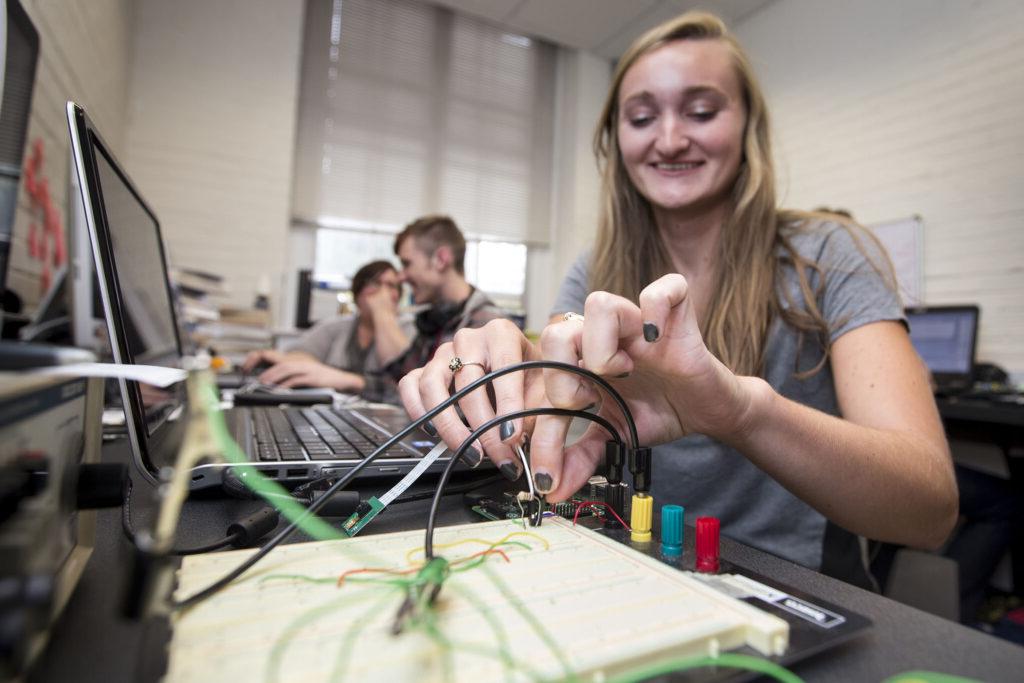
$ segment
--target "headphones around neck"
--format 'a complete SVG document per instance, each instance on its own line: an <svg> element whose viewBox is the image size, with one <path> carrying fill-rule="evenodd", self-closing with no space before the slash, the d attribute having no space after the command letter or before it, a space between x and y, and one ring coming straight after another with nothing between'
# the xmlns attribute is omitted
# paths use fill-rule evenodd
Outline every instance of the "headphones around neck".
<svg viewBox="0 0 1024 683"><path fill-rule="evenodd" d="M461 302L442 302L422 311L415 316L415 327L422 336L434 336L453 327L461 315L469 298Z"/></svg>

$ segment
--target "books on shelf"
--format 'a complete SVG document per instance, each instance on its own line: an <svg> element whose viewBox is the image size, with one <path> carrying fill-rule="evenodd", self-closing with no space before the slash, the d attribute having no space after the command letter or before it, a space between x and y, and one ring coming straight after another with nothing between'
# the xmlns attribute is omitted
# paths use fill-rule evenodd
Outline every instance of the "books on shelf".
<svg viewBox="0 0 1024 683"><path fill-rule="evenodd" d="M170 274L172 280L181 290L194 296L205 295L223 295L227 293L223 277L209 272L188 268L172 268Z"/></svg>
<svg viewBox="0 0 1024 683"><path fill-rule="evenodd" d="M194 336L212 339L233 339L249 341L256 341L269 340L273 336L271 331L267 328L229 322L222 319L218 321L210 321L197 324L194 329Z"/></svg>
<svg viewBox="0 0 1024 683"><path fill-rule="evenodd" d="M187 328L201 321L220 320L220 301L227 295L223 279L219 276L206 272L190 269L175 268L170 271L171 279L177 292L180 313Z"/></svg>
<svg viewBox="0 0 1024 683"><path fill-rule="evenodd" d="M255 326L269 328L271 319L269 310L263 309L251 309L222 306L219 311L220 315L220 320L227 322L245 326Z"/></svg>
<svg viewBox="0 0 1024 683"><path fill-rule="evenodd" d="M228 303L228 288L223 277L216 274L191 268L172 268L171 278L177 293L179 308L185 329L196 345L214 350L218 354L230 358L242 358L251 350L272 346L273 336L270 330L271 319L269 310L233 306Z"/></svg>
<svg viewBox="0 0 1024 683"><path fill-rule="evenodd" d="M217 307L206 300L201 298L197 298L181 293L179 299L181 313L187 323L192 323L202 321L212 321L220 319L220 313Z"/></svg>
<svg viewBox="0 0 1024 683"><path fill-rule="evenodd" d="M273 334L269 328L265 327L226 321L222 318L220 320L199 322L194 325L191 332L192 338L199 346L213 350L217 355L225 357L235 363L240 362L248 352L257 349L273 347Z"/></svg>

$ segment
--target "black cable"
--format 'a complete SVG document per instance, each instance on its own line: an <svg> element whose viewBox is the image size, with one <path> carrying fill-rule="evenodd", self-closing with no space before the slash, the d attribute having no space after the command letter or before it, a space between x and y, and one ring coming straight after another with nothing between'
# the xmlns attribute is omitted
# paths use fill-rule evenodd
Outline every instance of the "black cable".
<svg viewBox="0 0 1024 683"><path fill-rule="evenodd" d="M460 445L454 456L443 471L435 492L428 517L425 535L424 552L426 561L433 559L433 535L437 514L446 484L454 469L454 465L473 442L477 440L484 432L510 419L543 415L551 415L577 417L597 423L605 429L614 440L620 441L620 437L611 422L602 416L580 410L552 408L537 408L518 411L494 418L485 423L471 433ZM542 505L537 508L542 511Z"/></svg>
<svg viewBox="0 0 1024 683"><path fill-rule="evenodd" d="M390 438L338 480L297 519L292 522L236 568L206 588L180 601L171 601L171 609L182 609L195 604L219 591L258 562L295 531L300 523L317 512L335 492L344 488L366 467L402 439L471 392L497 378L513 372L535 369L558 369L588 378L606 390L622 411L634 448L639 448L639 442L634 421L626 403L613 387L603 378L589 370L565 363L550 361L528 361L504 367L486 374L455 393ZM458 458L453 458L445 472L448 476L442 475L442 482L438 490L442 488ZM605 418L600 418L614 439L619 437L615 429ZM572 414L597 421L593 415L579 411L568 411ZM509 418L504 416L487 422L489 428ZM543 409L553 411L562 409Z"/></svg>
<svg viewBox="0 0 1024 683"><path fill-rule="evenodd" d="M233 544L242 537L242 533L235 533L216 542L207 545L189 549L176 549L169 551L169 554L182 556L198 554L219 550L225 547Z"/></svg>
<svg viewBox="0 0 1024 683"><path fill-rule="evenodd" d="M469 492L475 489L495 483L504 479L503 475L498 474L479 478L450 489L446 495L452 495ZM306 495L306 486L327 481L334 482L337 478L337 474L331 474L317 479L294 489L293 494L303 494L302 497L295 496L297 500L308 506L312 502L315 492L311 491ZM432 490L406 494L392 501L391 505L416 501L434 497Z"/></svg>
<svg viewBox="0 0 1024 683"><path fill-rule="evenodd" d="M463 484L449 489L445 492L445 496L467 493L474 490L501 481L505 481L505 476L498 474L493 476L484 478ZM398 498L392 501L391 505L410 502L431 498L435 495L433 490L429 490L405 495Z"/></svg>
<svg viewBox="0 0 1024 683"><path fill-rule="evenodd" d="M525 361L518 364L508 366L490 372L460 390L416 420L366 458L364 462L377 458L377 453L392 445L435 416L477 388L511 372L535 369L557 369L582 376L596 383L606 391L622 412L633 448L637 450L640 446L634 420L628 406L619 394L605 379L593 372L577 366L555 361ZM336 474L329 474L305 483L296 488L294 494L316 485L335 478ZM617 435L615 430L610 432Z"/></svg>
<svg viewBox="0 0 1024 683"><path fill-rule="evenodd" d="M135 533L131 523L130 514L130 506L131 496L133 489L133 484L130 475L125 482L125 489L124 500L122 504L122 531L134 547L138 547L136 540Z"/></svg>
<svg viewBox="0 0 1024 683"><path fill-rule="evenodd" d="M131 478L126 479L124 499L122 506L122 530L131 544L138 548L137 540L131 520L130 508L133 485ZM242 533L234 533L212 543L194 548L169 550L166 554L181 556L206 553L218 550L232 544L241 537Z"/></svg>

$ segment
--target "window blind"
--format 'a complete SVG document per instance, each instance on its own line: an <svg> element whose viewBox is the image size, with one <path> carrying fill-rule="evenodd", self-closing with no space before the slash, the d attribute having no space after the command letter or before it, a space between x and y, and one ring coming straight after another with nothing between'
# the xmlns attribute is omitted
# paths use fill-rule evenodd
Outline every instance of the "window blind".
<svg viewBox="0 0 1024 683"><path fill-rule="evenodd" d="M433 5L405 0L308 0L299 105L293 200L293 220L305 224L398 229L423 213L449 213L468 235L543 245L548 240L555 52L554 46Z"/></svg>

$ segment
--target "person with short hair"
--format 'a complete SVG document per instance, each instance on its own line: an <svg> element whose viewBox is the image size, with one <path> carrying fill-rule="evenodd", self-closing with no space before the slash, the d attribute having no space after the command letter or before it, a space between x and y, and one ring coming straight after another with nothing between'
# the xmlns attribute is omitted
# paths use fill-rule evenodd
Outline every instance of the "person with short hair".
<svg viewBox="0 0 1024 683"><path fill-rule="evenodd" d="M912 346L887 255L868 231L841 217L777 208L766 102L742 47L717 16L694 11L668 21L639 37L620 59L596 130L594 148L604 180L596 244L571 267L539 344L530 343L511 323L496 321L441 346L430 363L406 376L398 386L406 409L415 419L490 370L541 357L587 368L610 381L629 404L643 446L653 446L652 493L656 501L684 505L689 514L719 517L723 535L841 578L867 577L857 536L934 549L946 539L956 521L957 491L949 450L926 376ZM485 452L511 480L522 474L514 449L528 434L534 483L550 502L565 500L581 487L603 462L607 435L596 425L566 448L567 418L512 419L481 437ZM460 400L468 428L452 407L432 418L433 426L453 449L485 420L529 407L583 408L592 404L624 434L623 415L587 381L563 371L508 374L493 381L494 404L482 390Z"/></svg>
<svg viewBox="0 0 1024 683"><path fill-rule="evenodd" d="M394 391L387 392L384 385L374 381L375 386L368 391L367 378L402 354L408 347L414 333L411 321L399 319L398 304L401 291L400 275L389 261L377 260L362 266L352 278L351 290L357 311L355 315L336 316L318 323L304 333L288 351L262 350L250 352L243 365L243 370L250 371L262 365L270 365L257 376L260 382L285 387L323 387L342 392L360 394L371 400L394 399Z"/></svg>
<svg viewBox="0 0 1024 683"><path fill-rule="evenodd" d="M464 275L465 239L452 218L442 215L428 215L419 218L407 225L394 239L394 252L402 264L401 280L410 286L415 304L427 304L426 308L417 313L414 320L416 334L406 351L384 368L380 381L398 381L409 372L420 367L432 357L440 345L451 341L458 330L477 328L492 320L507 317L508 313L493 303L487 295L470 284Z"/></svg>

